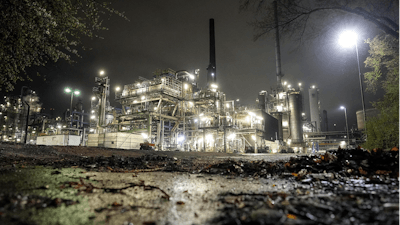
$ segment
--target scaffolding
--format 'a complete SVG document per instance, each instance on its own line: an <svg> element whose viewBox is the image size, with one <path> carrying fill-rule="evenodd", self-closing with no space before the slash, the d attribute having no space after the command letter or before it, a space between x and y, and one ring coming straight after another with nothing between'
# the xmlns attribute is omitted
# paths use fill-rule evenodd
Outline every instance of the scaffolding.
<svg viewBox="0 0 400 225"><path fill-rule="evenodd" d="M250 148L256 152L265 146L263 133L265 128L263 115L260 109L256 107L246 107L238 105L234 100L226 100L225 94L219 90L216 84L211 85L203 90L197 86L198 70L193 73L186 71L176 71L168 69L159 72L150 79L140 77L135 83L124 85L122 89L116 92L115 100L123 106L120 113L112 113L115 117L112 122L94 129L91 133L101 133L100 130L118 133L128 133L143 136L142 141L154 144L158 151L171 150L215 152L239 152L243 153ZM102 101L92 101L92 112L97 113ZM93 128L95 124L99 124L98 120L92 120ZM140 141L140 137L134 140Z"/></svg>

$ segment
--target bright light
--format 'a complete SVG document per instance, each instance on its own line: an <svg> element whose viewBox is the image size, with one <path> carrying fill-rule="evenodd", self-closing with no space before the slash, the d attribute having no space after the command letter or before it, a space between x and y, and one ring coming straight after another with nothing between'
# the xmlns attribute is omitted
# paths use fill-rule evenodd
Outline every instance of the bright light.
<svg viewBox="0 0 400 225"><path fill-rule="evenodd" d="M144 139L147 139L148 138L148 134L144 133L141 133L141 134Z"/></svg>
<svg viewBox="0 0 400 225"><path fill-rule="evenodd" d="M117 92L120 91L120 87L116 87L116 90Z"/></svg>
<svg viewBox="0 0 400 225"><path fill-rule="evenodd" d="M240 99L236 99L236 100L238 103Z"/></svg>
<svg viewBox="0 0 400 225"><path fill-rule="evenodd" d="M197 123L198 121L198 119L194 119L194 122Z"/></svg>
<svg viewBox="0 0 400 225"><path fill-rule="evenodd" d="M298 83L298 86L301 87L302 83Z"/></svg>
<svg viewBox="0 0 400 225"><path fill-rule="evenodd" d="M345 141L341 141L340 144L341 146L345 146L346 144L346 142Z"/></svg>
<svg viewBox="0 0 400 225"><path fill-rule="evenodd" d="M211 73L212 76L214 76L214 73Z"/></svg>
<svg viewBox="0 0 400 225"><path fill-rule="evenodd" d="M60 129L62 127L59 125L56 127Z"/></svg>
<svg viewBox="0 0 400 225"><path fill-rule="evenodd" d="M279 151L276 149L272 149L272 153L277 153Z"/></svg>
<svg viewBox="0 0 400 225"><path fill-rule="evenodd" d="M145 96L142 96L141 99L144 100L145 98Z"/></svg>
<svg viewBox="0 0 400 225"><path fill-rule="evenodd" d="M200 138L199 137L198 142L202 143L203 142L203 138Z"/></svg>
<svg viewBox="0 0 400 225"><path fill-rule="evenodd" d="M291 140L292 139L289 139L288 138L287 142L290 146Z"/></svg>
<svg viewBox="0 0 400 225"><path fill-rule="evenodd" d="M189 77L190 79L194 80L195 78L195 76L190 74Z"/></svg>
<svg viewBox="0 0 400 225"><path fill-rule="evenodd" d="M211 84L211 87L217 89L218 87L219 86L215 84Z"/></svg>
<svg viewBox="0 0 400 225"><path fill-rule="evenodd" d="M340 106L340 109L345 109L345 107L344 106Z"/></svg>
<svg viewBox="0 0 400 225"><path fill-rule="evenodd" d="M354 31L350 31L350 30L342 33L339 38L339 44L344 47L348 47L352 46L356 44L358 38L356 33Z"/></svg>
<svg viewBox="0 0 400 225"><path fill-rule="evenodd" d="M80 91L79 90L75 90L74 93L75 96L79 96L80 95Z"/></svg>
<svg viewBox="0 0 400 225"><path fill-rule="evenodd" d="M185 140L185 136L181 135L182 136L178 136L177 141L179 142L183 142Z"/></svg>
<svg viewBox="0 0 400 225"><path fill-rule="evenodd" d="M256 118L259 120L263 120L263 117L257 116Z"/></svg>
<svg viewBox="0 0 400 225"><path fill-rule="evenodd" d="M302 113L302 116L305 116L305 113Z"/></svg>
<svg viewBox="0 0 400 225"><path fill-rule="evenodd" d="M229 104L226 104L226 107L229 108Z"/></svg>
<svg viewBox="0 0 400 225"><path fill-rule="evenodd" d="M206 136L206 140L209 141L213 141L214 139L212 134L207 134Z"/></svg>
<svg viewBox="0 0 400 225"><path fill-rule="evenodd" d="M91 99L92 100L96 100L96 97L93 96Z"/></svg>
<svg viewBox="0 0 400 225"><path fill-rule="evenodd" d="M236 138L236 134L234 133L233 133L229 135L228 138L228 139L232 140Z"/></svg>
<svg viewBox="0 0 400 225"><path fill-rule="evenodd" d="M95 116L93 115L92 114L91 119L95 119Z"/></svg>
<svg viewBox="0 0 400 225"><path fill-rule="evenodd" d="M65 124L63 127L64 128L66 128Z"/></svg>
<svg viewBox="0 0 400 225"><path fill-rule="evenodd" d="M255 141L256 140L256 136L254 135L252 135L251 138Z"/></svg>
<svg viewBox="0 0 400 225"><path fill-rule="evenodd" d="M154 107L154 111L158 110L157 109L157 107Z"/></svg>
<svg viewBox="0 0 400 225"><path fill-rule="evenodd" d="M185 90L188 89L188 86L185 82L184 87Z"/></svg>
<svg viewBox="0 0 400 225"><path fill-rule="evenodd" d="M70 93L72 90L68 87L67 87L63 90L67 93Z"/></svg>
<svg viewBox="0 0 400 225"><path fill-rule="evenodd" d="M99 71L99 73L100 75L104 75L105 74L104 70L103 70Z"/></svg>
<svg viewBox="0 0 400 225"><path fill-rule="evenodd" d="M96 111L92 110L91 113L94 113Z"/></svg>
<svg viewBox="0 0 400 225"><path fill-rule="evenodd" d="M286 121L282 121L282 125L283 127L287 127L288 126L288 122Z"/></svg>
<svg viewBox="0 0 400 225"><path fill-rule="evenodd" d="M286 85L288 83L286 81L282 84Z"/></svg>
<svg viewBox="0 0 400 225"><path fill-rule="evenodd" d="M279 112L281 112L283 108L282 106L277 106L278 113Z"/></svg>
<svg viewBox="0 0 400 225"><path fill-rule="evenodd" d="M251 116L256 116L255 113L251 112L249 112L247 113Z"/></svg>
<svg viewBox="0 0 400 225"><path fill-rule="evenodd" d="M315 85L313 85L312 88L315 89Z"/></svg>

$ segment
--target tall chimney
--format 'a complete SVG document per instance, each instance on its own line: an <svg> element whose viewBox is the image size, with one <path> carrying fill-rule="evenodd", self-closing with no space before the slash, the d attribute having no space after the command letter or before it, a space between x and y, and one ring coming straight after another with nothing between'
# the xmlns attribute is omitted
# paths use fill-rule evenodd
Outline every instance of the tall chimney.
<svg viewBox="0 0 400 225"><path fill-rule="evenodd" d="M281 56L280 51L279 32L278 14L277 7L277 1L274 1L273 4L274 8L275 26L275 44L276 62L276 68L277 84L277 88L278 90L282 89L282 84L281 79L283 76L283 74L281 72Z"/></svg>
<svg viewBox="0 0 400 225"><path fill-rule="evenodd" d="M209 22L210 43L210 62L207 68L208 71L207 76L207 85L208 87L212 84L216 82L216 63L215 44L215 38L214 23L214 19L210 19Z"/></svg>

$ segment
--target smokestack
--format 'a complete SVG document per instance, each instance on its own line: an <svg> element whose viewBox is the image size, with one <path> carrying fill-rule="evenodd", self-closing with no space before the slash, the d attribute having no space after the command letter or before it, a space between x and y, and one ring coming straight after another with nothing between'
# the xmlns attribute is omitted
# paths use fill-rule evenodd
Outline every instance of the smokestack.
<svg viewBox="0 0 400 225"><path fill-rule="evenodd" d="M283 76L283 74L281 72L281 60L279 36L279 29L278 16L277 5L277 1L274 1L273 4L274 8L275 26L275 44L276 62L276 67L277 85L277 90L282 89L282 84L281 79Z"/></svg>
<svg viewBox="0 0 400 225"><path fill-rule="evenodd" d="M210 43L210 62L207 69L208 70L207 77L207 86L209 86L214 83L216 83L216 63L215 44L215 38L214 23L214 19L210 19L209 22Z"/></svg>

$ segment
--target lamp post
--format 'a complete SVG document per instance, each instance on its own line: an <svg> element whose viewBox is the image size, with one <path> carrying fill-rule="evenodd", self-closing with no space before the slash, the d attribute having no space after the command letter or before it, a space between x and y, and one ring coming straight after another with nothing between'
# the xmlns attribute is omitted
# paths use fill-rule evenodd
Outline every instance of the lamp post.
<svg viewBox="0 0 400 225"><path fill-rule="evenodd" d="M366 129L366 117L365 106L364 95L362 79L360 68L359 58L357 40L357 35L355 32L351 31L346 31L342 33L339 40L340 44L345 47L349 47L355 45L356 53L357 57L357 61L359 77L361 94L362 105L363 113L363 121L365 131Z"/></svg>
<svg viewBox="0 0 400 225"><path fill-rule="evenodd" d="M347 138L347 143L348 147L350 145L349 138L349 133L348 124L347 115L347 111L346 107L342 106L339 108L344 109L345 115L346 124Z"/></svg>
<svg viewBox="0 0 400 225"><path fill-rule="evenodd" d="M64 92L68 94L70 93L71 95L70 109L70 113L71 125L69 126L72 126L72 110L73 96L76 95L74 96L78 96L80 95L80 91L76 89L73 91L71 88L67 87L64 90Z"/></svg>

